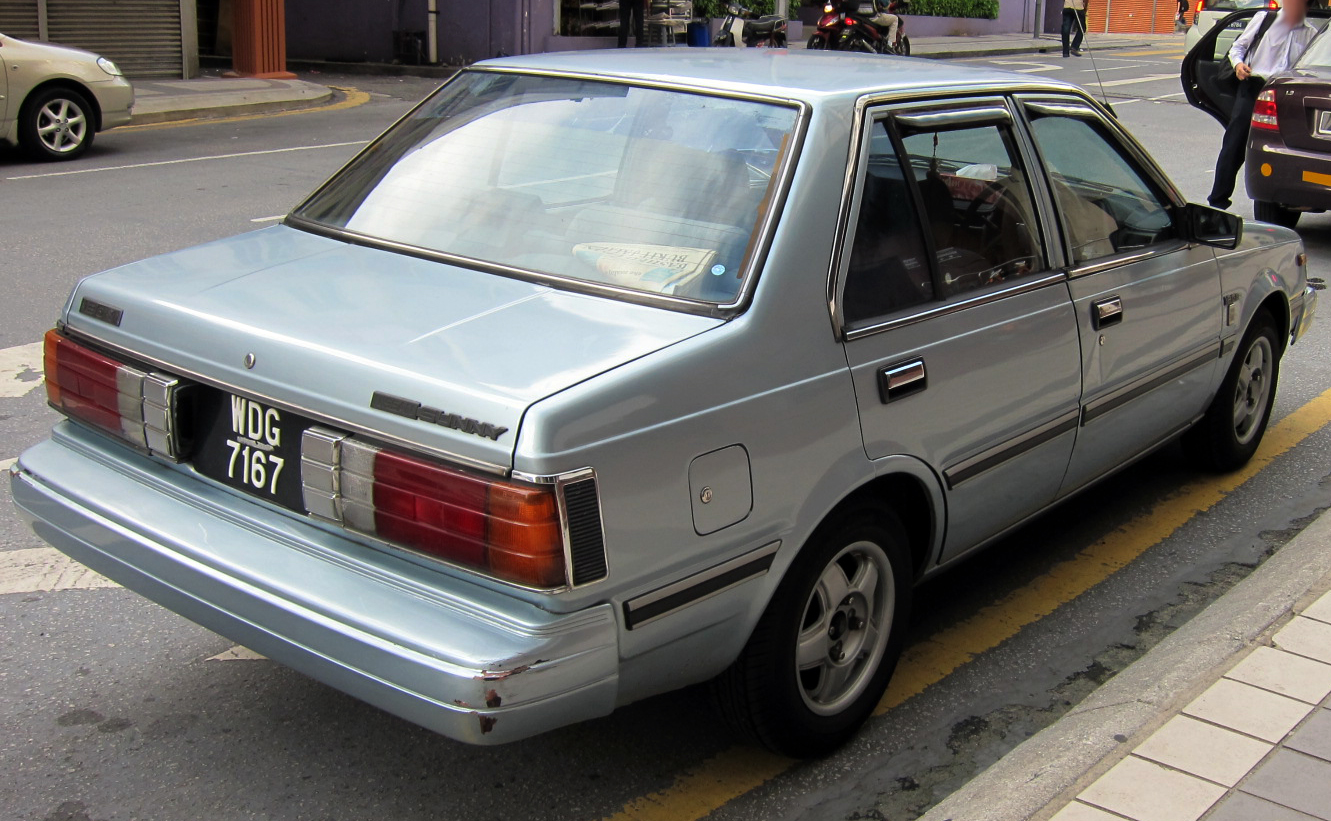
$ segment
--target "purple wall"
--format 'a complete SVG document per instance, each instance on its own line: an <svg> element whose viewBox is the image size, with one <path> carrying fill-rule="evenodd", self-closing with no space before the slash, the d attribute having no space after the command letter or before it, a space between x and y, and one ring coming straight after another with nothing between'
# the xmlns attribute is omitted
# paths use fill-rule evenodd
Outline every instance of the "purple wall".
<svg viewBox="0 0 1331 821"><path fill-rule="evenodd" d="M357 62L390 62L395 58L394 31L424 31L426 27L426 0L285 0L285 11L288 57L296 59L312 59ZM449 4L447 0L441 0L441 5ZM469 5L478 0L468 0Z"/></svg>

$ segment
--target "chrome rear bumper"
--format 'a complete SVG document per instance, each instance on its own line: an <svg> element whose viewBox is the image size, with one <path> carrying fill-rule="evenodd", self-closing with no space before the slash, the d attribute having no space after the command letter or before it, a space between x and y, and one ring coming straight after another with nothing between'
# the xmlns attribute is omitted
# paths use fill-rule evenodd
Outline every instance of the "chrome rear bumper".
<svg viewBox="0 0 1331 821"><path fill-rule="evenodd" d="M12 498L38 535L63 552L125 586L241 644L389 712L453 738L475 744L500 744L613 711L618 687L617 621L609 603L563 616L353 542L217 488L67 422L56 427L52 439L27 450L11 470Z"/></svg>

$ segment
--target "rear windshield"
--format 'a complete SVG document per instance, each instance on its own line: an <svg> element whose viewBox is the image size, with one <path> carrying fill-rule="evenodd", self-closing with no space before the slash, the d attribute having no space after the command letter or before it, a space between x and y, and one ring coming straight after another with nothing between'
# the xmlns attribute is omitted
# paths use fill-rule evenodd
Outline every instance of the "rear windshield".
<svg viewBox="0 0 1331 821"><path fill-rule="evenodd" d="M1255 9L1266 9L1270 8L1270 0L1216 0L1216 2L1207 2L1204 8L1205 11L1225 11L1230 12L1238 10Z"/></svg>
<svg viewBox="0 0 1331 821"><path fill-rule="evenodd" d="M796 122L797 110L791 106L569 78L476 71L463 73L349 164L294 212L296 217L369 237L531 272L714 303L736 300Z"/></svg>
<svg viewBox="0 0 1331 821"><path fill-rule="evenodd" d="M1324 31L1313 39L1304 53L1295 64L1295 68L1326 68L1331 67L1331 40L1324 34L1327 24L1327 20L1313 20L1312 22Z"/></svg>

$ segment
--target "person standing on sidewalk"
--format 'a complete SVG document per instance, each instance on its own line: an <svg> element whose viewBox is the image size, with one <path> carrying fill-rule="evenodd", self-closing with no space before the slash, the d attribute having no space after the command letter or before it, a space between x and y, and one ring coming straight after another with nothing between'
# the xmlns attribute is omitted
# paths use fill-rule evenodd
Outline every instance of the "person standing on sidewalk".
<svg viewBox="0 0 1331 821"><path fill-rule="evenodd" d="M635 40L635 46L644 46L644 5L647 0L619 0L619 15L618 48L625 48L631 29Z"/></svg>
<svg viewBox="0 0 1331 821"><path fill-rule="evenodd" d="M1062 38L1063 58L1073 55L1078 56L1082 55L1081 47L1086 30L1086 20L1087 0L1064 0L1061 34Z"/></svg>
<svg viewBox="0 0 1331 821"><path fill-rule="evenodd" d="M1214 208L1229 209L1237 175L1245 160L1252 113L1258 96L1266 79L1286 70L1301 56L1318 29L1306 20L1307 0L1287 0L1272 21L1267 19L1269 11L1254 15L1245 29L1234 42L1228 54L1238 85L1233 107L1217 160L1213 186L1207 202Z"/></svg>

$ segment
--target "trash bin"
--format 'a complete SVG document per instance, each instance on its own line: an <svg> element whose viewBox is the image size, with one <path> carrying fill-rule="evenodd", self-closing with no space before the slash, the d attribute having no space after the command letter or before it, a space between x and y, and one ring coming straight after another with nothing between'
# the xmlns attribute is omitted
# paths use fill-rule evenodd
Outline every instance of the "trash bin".
<svg viewBox="0 0 1331 821"><path fill-rule="evenodd" d="M687 29L687 44L691 47L709 47L711 44L711 34L709 26L705 22L699 21L693 21L688 24Z"/></svg>

